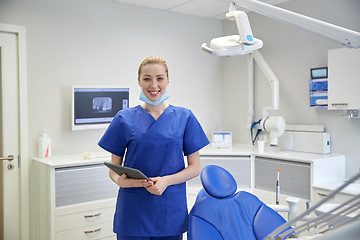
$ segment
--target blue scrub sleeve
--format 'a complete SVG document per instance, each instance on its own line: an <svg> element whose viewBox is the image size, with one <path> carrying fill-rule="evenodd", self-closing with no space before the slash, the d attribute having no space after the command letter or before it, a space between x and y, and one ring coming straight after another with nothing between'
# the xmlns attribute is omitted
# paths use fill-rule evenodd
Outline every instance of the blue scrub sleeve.
<svg viewBox="0 0 360 240"><path fill-rule="evenodd" d="M205 133L200 124L193 113L190 110L190 115L186 126L184 136L183 147L184 155L187 156L199 150L204 147L210 143Z"/></svg>
<svg viewBox="0 0 360 240"><path fill-rule="evenodd" d="M98 144L100 147L109 152L118 156L123 156L125 152L126 146L126 142L124 133L122 127L121 119L122 119L119 113L114 117L108 128L100 140Z"/></svg>

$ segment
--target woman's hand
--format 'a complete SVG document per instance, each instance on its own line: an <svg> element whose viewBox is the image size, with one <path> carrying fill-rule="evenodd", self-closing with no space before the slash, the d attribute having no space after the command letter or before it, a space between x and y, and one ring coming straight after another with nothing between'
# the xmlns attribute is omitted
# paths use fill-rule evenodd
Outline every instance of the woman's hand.
<svg viewBox="0 0 360 240"><path fill-rule="evenodd" d="M169 185L167 176L163 176L165 177L158 177L150 178L150 179L152 182L154 184L147 187L145 188L151 193L157 195L162 195L162 194L166 189Z"/></svg>
<svg viewBox="0 0 360 240"><path fill-rule="evenodd" d="M150 178L150 180L152 180L154 184L147 187L145 188L151 193L157 195L162 195L168 186L177 184L182 183L199 175L200 171L201 171L200 158L199 151L196 152L187 156L188 164L186 168L179 172L171 175L167 175L162 177L158 177Z"/></svg>
<svg viewBox="0 0 360 240"><path fill-rule="evenodd" d="M126 174L123 174L120 176L116 173L110 169L109 170L109 175L112 181L115 183L120 187L124 188L139 187L149 187L153 185L154 183L150 181L148 181L144 179L136 179L128 178ZM111 163L121 166L123 158L122 156L118 156L113 154L111 156Z"/></svg>
<svg viewBox="0 0 360 240"><path fill-rule="evenodd" d="M138 179L128 178L126 174L122 174L122 175L118 177L115 181L115 183L119 186L123 188L140 187L145 187L145 188L153 186L155 184L151 181L147 181L146 179Z"/></svg>

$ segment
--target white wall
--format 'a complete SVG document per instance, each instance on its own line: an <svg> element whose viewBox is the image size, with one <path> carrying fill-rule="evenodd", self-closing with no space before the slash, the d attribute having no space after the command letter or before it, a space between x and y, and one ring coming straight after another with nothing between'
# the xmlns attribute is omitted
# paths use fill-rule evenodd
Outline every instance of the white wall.
<svg viewBox="0 0 360 240"><path fill-rule="evenodd" d="M53 155L80 153L86 151L98 151L97 143L104 130L78 131L72 133L70 123L71 85L97 84L119 84L130 85L132 89L130 104L133 106L138 104L139 89L136 82L137 67L143 58L152 55L164 56L170 67L169 103L191 108L198 117L209 137L213 130L228 130L233 132L234 142L249 143L250 136L247 127L247 68L246 57L219 58L208 55L199 49L202 43L222 34L221 28L226 35L236 33L235 22L213 20L127 5L110 0L67 0L59 1L37 0L5 0L0 3L0 22L25 26L27 30L29 98L29 135L30 157L37 156L37 138L41 128L47 128L53 143ZM336 112L309 107L308 88L309 68L327 66L327 50L342 46L292 26L277 22L255 13L249 13L254 35L265 42L261 52L280 80L280 111L276 114L283 115L288 123L307 124L324 124L332 139L332 153L347 154L347 175L358 171L360 164L357 148L360 144L360 119L347 120L338 116ZM280 5L281 7L352 29L360 32L360 0L294 0ZM269 87L260 72L255 70L255 120L260 118L262 107L270 104Z"/></svg>
<svg viewBox="0 0 360 240"><path fill-rule="evenodd" d="M347 159L347 175L349 176L359 171L360 167L360 119L354 119L348 120L338 116L339 111L330 111L326 109L314 108L309 107L308 81L310 77L310 68L327 66L327 50L342 47L341 45L317 36L293 26L278 22L255 13L248 13L254 36L264 41L264 46L260 51L280 81L280 110L272 114L285 116L287 123L294 124L323 124L331 134L331 143L332 153L345 154ZM225 77L223 82L224 94L224 128L232 130L235 141L243 143L249 143L249 131L246 126L247 120L247 68L246 57L241 56L232 58L223 59ZM280 7L344 27L360 32L360 0L294 0L278 5ZM262 108L270 105L270 88L261 73L256 67L255 74L255 119L260 119ZM224 35L235 34L237 30L233 21L224 21L223 26ZM360 85L354 87L360 88Z"/></svg>
<svg viewBox="0 0 360 240"><path fill-rule="evenodd" d="M221 34L221 21L189 16L127 5L110 0L63 0L59 1L39 0L13 1L2 1L0 7L0 22L25 26L27 30L28 70L29 140L30 158L37 155L37 139L41 129L46 128L52 140L53 155L57 155L90 151L100 151L96 144L105 130L71 131L71 85L123 85L131 86L130 106L138 105L139 88L137 84L137 67L144 58L153 55L163 56L169 66L170 81L169 92L171 96L168 103L191 108L210 137L212 130L221 128L222 118L219 113L222 106L221 100L220 71L220 59L210 57L201 51L200 45L205 41Z"/></svg>

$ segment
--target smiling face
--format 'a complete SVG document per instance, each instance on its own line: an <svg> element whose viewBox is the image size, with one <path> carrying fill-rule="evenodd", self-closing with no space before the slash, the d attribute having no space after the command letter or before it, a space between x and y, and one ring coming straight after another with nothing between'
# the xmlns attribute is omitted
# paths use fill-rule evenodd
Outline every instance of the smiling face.
<svg viewBox="0 0 360 240"><path fill-rule="evenodd" d="M139 77L138 82L144 94L149 100L153 101L157 101L164 93L169 83L169 81L167 73L166 68L163 64L157 63L151 63L149 64L143 65L139 73Z"/></svg>

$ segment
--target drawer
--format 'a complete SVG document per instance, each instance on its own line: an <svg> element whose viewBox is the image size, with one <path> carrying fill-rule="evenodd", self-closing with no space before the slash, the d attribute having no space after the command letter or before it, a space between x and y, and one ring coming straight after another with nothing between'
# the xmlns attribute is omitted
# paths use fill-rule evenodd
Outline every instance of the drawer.
<svg viewBox="0 0 360 240"><path fill-rule="evenodd" d="M58 216L57 216L55 221L56 227L56 232L62 231L89 226L106 222L114 220L113 219L113 218L115 210L114 206L109 208L97 209L89 211L75 213L66 215Z"/></svg>
<svg viewBox="0 0 360 240"><path fill-rule="evenodd" d="M117 238L115 234L114 236L108 237L101 239L102 240L117 240Z"/></svg>
<svg viewBox="0 0 360 240"><path fill-rule="evenodd" d="M322 200L329 195L333 191L317 188L313 188L314 200L316 202L318 202ZM352 195L343 193L339 193L335 195L329 202L333 203L337 203L339 204L343 203L353 197L355 197Z"/></svg>
<svg viewBox="0 0 360 240"><path fill-rule="evenodd" d="M101 224L97 224L90 226L74 229L66 231L57 232L56 235L56 240L70 240L68 239L84 240L103 239L105 238L114 239L113 236L116 236L115 235L112 230L113 226L112 221L110 222L103 223Z"/></svg>
<svg viewBox="0 0 360 240"><path fill-rule="evenodd" d="M55 168L55 202L57 207L86 202L99 200L109 198L116 198L118 191L118 186L110 180L108 168L103 164L96 164L92 165Z"/></svg>

